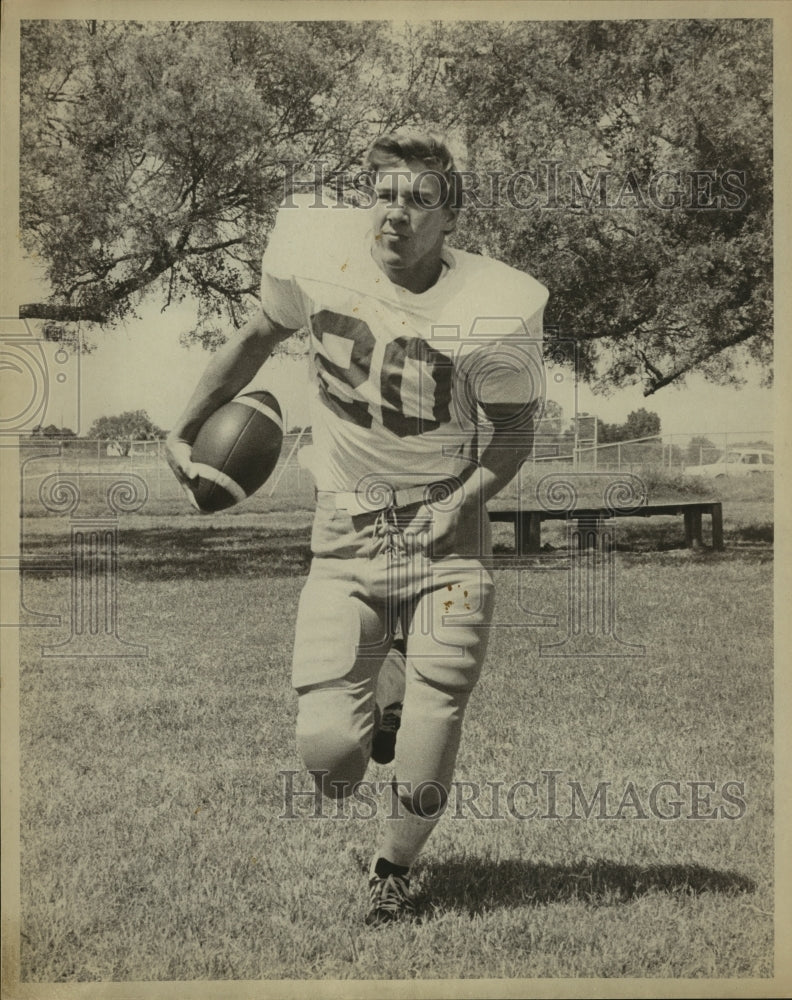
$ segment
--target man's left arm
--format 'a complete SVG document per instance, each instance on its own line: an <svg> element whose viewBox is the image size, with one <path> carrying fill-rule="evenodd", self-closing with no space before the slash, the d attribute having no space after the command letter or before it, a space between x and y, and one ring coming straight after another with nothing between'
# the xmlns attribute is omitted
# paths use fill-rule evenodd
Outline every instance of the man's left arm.
<svg viewBox="0 0 792 1000"><path fill-rule="evenodd" d="M493 428L492 436L480 454L475 488L478 493L479 502L486 503L510 483L517 474L521 465L532 454L534 438L534 414L538 406L538 402L534 405L493 404L485 409L485 413Z"/></svg>
<svg viewBox="0 0 792 1000"><path fill-rule="evenodd" d="M460 366L458 388L466 400L470 418L474 424L479 449L463 473L455 475L459 483L455 504L453 494L440 506L435 506L432 513L433 554L440 557L453 551L458 542L460 524L468 522L468 516L486 517L486 503L512 481L533 450L535 417L540 409L544 393L541 330L542 310L532 317L531 325L518 335L488 344L469 355Z"/></svg>
<svg viewBox="0 0 792 1000"><path fill-rule="evenodd" d="M469 501L473 492L480 503L485 503L508 485L518 472L520 466L532 453L534 441L534 420L541 407L545 392L542 353L542 308L529 319L522 331L475 352L465 366L469 397L475 405L485 443L480 448L475 469L471 468L465 483Z"/></svg>

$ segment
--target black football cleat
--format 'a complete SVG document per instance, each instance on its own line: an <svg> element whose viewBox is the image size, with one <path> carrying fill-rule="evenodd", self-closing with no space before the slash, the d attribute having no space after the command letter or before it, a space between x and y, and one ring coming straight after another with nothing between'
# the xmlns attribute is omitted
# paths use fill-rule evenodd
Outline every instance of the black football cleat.
<svg viewBox="0 0 792 1000"><path fill-rule="evenodd" d="M409 875L390 874L384 877L373 874L369 880L370 906L364 922L369 926L376 927L399 920L413 920L416 915L416 906L409 889Z"/></svg>

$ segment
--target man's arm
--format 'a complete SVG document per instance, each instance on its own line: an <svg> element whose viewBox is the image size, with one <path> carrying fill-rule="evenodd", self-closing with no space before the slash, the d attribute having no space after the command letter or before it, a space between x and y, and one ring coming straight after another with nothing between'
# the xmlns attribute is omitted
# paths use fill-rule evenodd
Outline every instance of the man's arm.
<svg viewBox="0 0 792 1000"><path fill-rule="evenodd" d="M485 503L507 486L518 472L520 465L532 454L534 438L534 414L537 404L510 405L498 404L486 408L486 414L493 426L492 437L479 456L478 484L480 502Z"/></svg>
<svg viewBox="0 0 792 1000"><path fill-rule="evenodd" d="M535 404L498 404L486 407L486 414L492 426L492 433L489 441L479 454L476 462L469 465L457 478L460 484L455 494L444 501L443 508L435 507L432 514L433 555L438 557L449 554L457 543L460 518L472 509L478 519L487 518L486 503L513 479L523 461L530 456L533 445Z"/></svg>
<svg viewBox="0 0 792 1000"><path fill-rule="evenodd" d="M514 478L522 462L531 455L534 441L534 418L544 392L541 350L541 312L532 319L530 336L508 339L473 352L460 366L460 375L465 384L460 393L471 408L470 419L489 429L489 439L478 455L475 469L471 466L468 476L462 476L468 499L475 497L481 503L486 503Z"/></svg>
<svg viewBox="0 0 792 1000"><path fill-rule="evenodd" d="M166 443L166 457L177 478L184 484L195 477L190 460L191 447L202 425L210 415L231 399L252 380L262 365L272 353L276 345L294 332L275 323L261 310L213 355L184 410L169 433Z"/></svg>

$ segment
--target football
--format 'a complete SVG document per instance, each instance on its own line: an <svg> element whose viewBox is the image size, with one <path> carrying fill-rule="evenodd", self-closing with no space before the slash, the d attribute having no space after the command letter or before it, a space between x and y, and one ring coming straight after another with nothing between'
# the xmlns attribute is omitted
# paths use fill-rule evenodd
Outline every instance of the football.
<svg viewBox="0 0 792 1000"><path fill-rule="evenodd" d="M191 482L191 489L199 509L207 514L229 508L252 494L262 486L273 472L280 454L283 435L282 415L277 400L267 391L252 391L236 397L213 413L201 427L193 445L191 460L198 469L198 479Z"/></svg>

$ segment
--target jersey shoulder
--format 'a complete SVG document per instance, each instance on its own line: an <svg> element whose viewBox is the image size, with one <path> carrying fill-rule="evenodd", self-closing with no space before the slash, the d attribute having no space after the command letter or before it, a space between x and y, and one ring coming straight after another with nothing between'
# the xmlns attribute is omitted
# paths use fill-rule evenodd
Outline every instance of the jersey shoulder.
<svg viewBox="0 0 792 1000"><path fill-rule="evenodd" d="M549 296L548 289L531 275L493 259L454 248L452 252L456 263L456 297L455 308L462 321L463 353L473 349L475 344L490 341L494 338L522 336L541 339L543 314Z"/></svg>
<svg viewBox="0 0 792 1000"><path fill-rule="evenodd" d="M511 315L527 318L544 309L549 297L549 289L531 275L495 259L454 248L453 254L475 310L482 315L502 316Z"/></svg>
<svg viewBox="0 0 792 1000"><path fill-rule="evenodd" d="M321 280L343 283L350 277L362 248L366 225L365 211L348 204L333 202L326 193L293 194L280 208L263 257L262 268L273 277Z"/></svg>

